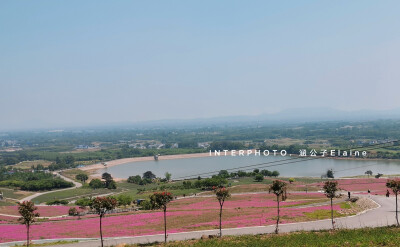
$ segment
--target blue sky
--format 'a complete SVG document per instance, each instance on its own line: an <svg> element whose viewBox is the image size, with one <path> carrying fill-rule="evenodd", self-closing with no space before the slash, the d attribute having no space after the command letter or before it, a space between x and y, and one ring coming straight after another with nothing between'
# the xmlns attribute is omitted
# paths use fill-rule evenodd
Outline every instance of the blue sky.
<svg viewBox="0 0 400 247"><path fill-rule="evenodd" d="M142 121L146 120L263 114L296 107L331 107L344 110L373 109L381 110L400 107L398 93L400 89L400 31L399 1L359 1L0 1L0 129L47 127Z"/></svg>

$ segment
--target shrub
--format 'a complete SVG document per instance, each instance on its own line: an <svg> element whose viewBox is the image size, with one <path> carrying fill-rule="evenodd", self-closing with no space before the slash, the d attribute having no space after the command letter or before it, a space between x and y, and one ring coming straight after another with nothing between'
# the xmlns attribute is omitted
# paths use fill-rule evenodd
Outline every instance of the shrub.
<svg viewBox="0 0 400 247"><path fill-rule="evenodd" d="M75 207L71 207L68 211L68 215L73 216L77 216L78 214L78 212L76 208Z"/></svg>
<svg viewBox="0 0 400 247"><path fill-rule="evenodd" d="M70 202L67 200L61 200L55 199L57 200L54 200L46 202L46 205L66 205Z"/></svg>
<svg viewBox="0 0 400 247"><path fill-rule="evenodd" d="M255 179L255 181L260 182L264 180L264 176L261 174L256 174Z"/></svg>

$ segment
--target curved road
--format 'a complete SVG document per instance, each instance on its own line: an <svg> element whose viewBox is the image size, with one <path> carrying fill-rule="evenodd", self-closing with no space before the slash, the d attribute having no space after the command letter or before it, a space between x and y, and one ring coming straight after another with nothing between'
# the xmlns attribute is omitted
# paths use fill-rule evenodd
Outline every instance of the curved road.
<svg viewBox="0 0 400 247"><path fill-rule="evenodd" d="M37 197L45 194L52 193L57 191L61 191L68 190L81 187L82 185L82 184L75 181L71 179L61 175L57 172L54 172L53 174L69 182L72 182L74 185L74 187L66 188L64 189L54 190L43 192L36 193L27 197L20 199L19 202L28 201L33 201L31 200Z"/></svg>
<svg viewBox="0 0 400 247"><path fill-rule="evenodd" d="M357 215L335 219L337 229L338 228L354 228L375 227L391 225L396 223L395 218L395 197L388 198L381 196L371 195L370 197L374 202L378 204L377 208L365 211ZM308 222L304 222L284 224L280 224L280 232L309 231L318 230L331 229L331 219L323 220ZM159 235L154 235L131 237L122 237L106 238L104 242L106 246L116 245L121 243L134 244L143 244L155 242L163 242L164 238L164 234L157 234ZM229 235L260 234L273 233L275 229L274 225L268 226L259 226L238 228L222 229L223 235ZM168 241L176 241L194 239L199 239L204 235L217 235L219 230L208 230L168 234ZM81 240L81 242L61 245L55 245L58 247L95 247L99 246L99 239L70 239L71 240ZM34 243L41 243L55 240L38 240ZM8 246L6 242L5 244L0 244L0 246ZM368 197L365 195L358 195L361 197ZM16 244L17 242L12 243Z"/></svg>

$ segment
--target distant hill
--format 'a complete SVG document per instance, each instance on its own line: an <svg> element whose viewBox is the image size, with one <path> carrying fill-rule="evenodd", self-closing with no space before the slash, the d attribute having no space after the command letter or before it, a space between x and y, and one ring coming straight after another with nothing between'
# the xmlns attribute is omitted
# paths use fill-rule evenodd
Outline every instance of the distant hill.
<svg viewBox="0 0 400 247"><path fill-rule="evenodd" d="M163 120L138 122L130 124L136 127L154 127L158 126L162 127L179 126L194 126L217 125L237 125L260 124L295 123L313 122L324 121L368 121L382 119L400 119L400 109L386 110L385 111L371 110L345 111L332 108L295 108L281 111L277 113L248 116L241 115L237 116L229 116L210 118L186 119L169 119Z"/></svg>

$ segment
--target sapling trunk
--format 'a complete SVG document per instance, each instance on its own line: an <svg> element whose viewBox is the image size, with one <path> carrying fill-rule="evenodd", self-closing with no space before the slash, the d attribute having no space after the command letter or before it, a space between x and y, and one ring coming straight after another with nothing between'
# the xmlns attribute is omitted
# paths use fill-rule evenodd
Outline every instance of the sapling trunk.
<svg viewBox="0 0 400 247"><path fill-rule="evenodd" d="M219 226L220 230L220 237L222 237L222 205L220 205L220 212L219 217L220 215L219 219L220 217L220 223L219 221L220 225L219 223L220 227Z"/></svg>
<svg viewBox="0 0 400 247"><path fill-rule="evenodd" d="M331 202L331 214L332 228L335 229L333 215L333 198L330 198Z"/></svg>
<svg viewBox="0 0 400 247"><path fill-rule="evenodd" d="M277 196L277 217L276 228L275 232L277 235L279 231L279 227L280 213L280 207L279 196Z"/></svg>
<svg viewBox="0 0 400 247"><path fill-rule="evenodd" d="M29 247L30 240L30 236L29 238L30 235L29 232L30 234L30 227L28 223L27 228L27 247Z"/></svg>
<svg viewBox="0 0 400 247"><path fill-rule="evenodd" d="M167 240L167 231L166 224L167 226L166 219L166 207L164 207L164 240L166 244Z"/></svg>
<svg viewBox="0 0 400 247"><path fill-rule="evenodd" d="M398 193L395 193L396 199L395 197L396 201L396 218L398 228L400 225L399 226L398 212L398 203L397 199L398 197Z"/></svg>
<svg viewBox="0 0 400 247"><path fill-rule="evenodd" d="M103 247L103 242L102 227L102 216L100 216L100 230L101 242L101 246Z"/></svg>

